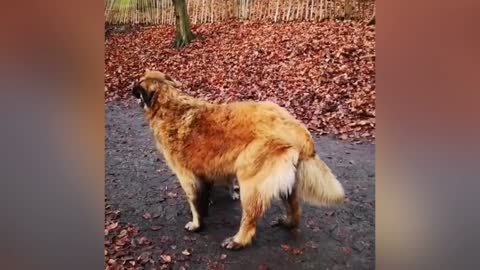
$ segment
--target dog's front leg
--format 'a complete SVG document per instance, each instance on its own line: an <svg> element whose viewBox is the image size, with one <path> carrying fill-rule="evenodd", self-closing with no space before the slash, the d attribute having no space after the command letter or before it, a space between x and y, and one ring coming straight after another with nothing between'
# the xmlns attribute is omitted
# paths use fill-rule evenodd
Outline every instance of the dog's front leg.
<svg viewBox="0 0 480 270"><path fill-rule="evenodd" d="M185 192L189 203L192 215L192 220L185 225L185 229L192 232L198 231L202 228L203 224L203 218L208 216L208 211L209 197L211 186L211 184L203 181L193 176L177 175L180 181L181 185Z"/></svg>
<svg viewBox="0 0 480 270"><path fill-rule="evenodd" d="M236 183L236 177L229 177L227 180L229 193L232 199L232 200L236 200L240 199L240 195L237 189L239 189L238 185L234 184Z"/></svg>

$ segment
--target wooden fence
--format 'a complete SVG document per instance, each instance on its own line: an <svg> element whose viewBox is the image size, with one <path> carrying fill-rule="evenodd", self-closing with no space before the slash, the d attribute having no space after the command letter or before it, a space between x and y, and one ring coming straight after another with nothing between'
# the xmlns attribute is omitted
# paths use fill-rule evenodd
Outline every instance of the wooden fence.
<svg viewBox="0 0 480 270"><path fill-rule="evenodd" d="M264 20L276 22L283 21L321 21L327 19L343 19L362 20L367 18L372 14L374 4L373 0L186 0L188 11L191 23L194 24L223 21L232 19L249 20ZM107 23L116 24L128 24L132 23L153 24L168 24L173 25L175 22L172 0L106 0L105 5L105 19Z"/></svg>

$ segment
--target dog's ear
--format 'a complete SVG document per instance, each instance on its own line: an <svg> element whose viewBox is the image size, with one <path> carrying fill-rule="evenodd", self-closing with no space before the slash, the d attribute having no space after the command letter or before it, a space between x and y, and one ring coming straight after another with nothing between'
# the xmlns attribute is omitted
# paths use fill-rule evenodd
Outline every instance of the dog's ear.
<svg viewBox="0 0 480 270"><path fill-rule="evenodd" d="M176 80L172 78L168 75L165 75L165 81L169 84L177 88L179 88L183 85L181 83Z"/></svg>
<svg viewBox="0 0 480 270"><path fill-rule="evenodd" d="M133 87L132 92L133 96L138 99L140 99L142 103L146 105L148 107L152 107L154 102L158 96L158 95L157 91L148 91L139 84L138 84Z"/></svg>
<svg viewBox="0 0 480 270"><path fill-rule="evenodd" d="M153 91L148 94L148 102L146 98L145 100L145 104L149 107L153 107L154 103L157 100L158 96L158 91Z"/></svg>

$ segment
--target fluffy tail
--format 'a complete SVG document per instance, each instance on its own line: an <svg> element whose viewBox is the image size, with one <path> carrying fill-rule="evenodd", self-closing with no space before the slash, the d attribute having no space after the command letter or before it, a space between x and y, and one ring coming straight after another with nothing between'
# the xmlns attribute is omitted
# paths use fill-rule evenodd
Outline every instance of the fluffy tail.
<svg viewBox="0 0 480 270"><path fill-rule="evenodd" d="M345 196L343 187L333 174L328 166L316 155L306 160L300 160L298 165L296 174L297 182L297 191L300 197L305 201L311 204L319 206L341 204L344 200Z"/></svg>

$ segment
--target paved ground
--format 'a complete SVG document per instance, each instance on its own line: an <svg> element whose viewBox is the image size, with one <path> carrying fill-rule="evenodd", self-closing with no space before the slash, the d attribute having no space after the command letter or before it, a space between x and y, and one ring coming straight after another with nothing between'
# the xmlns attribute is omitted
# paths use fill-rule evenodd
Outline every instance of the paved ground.
<svg viewBox="0 0 480 270"><path fill-rule="evenodd" d="M234 234L238 228L241 213L239 203L231 200L226 190L221 187L216 188L214 192L215 203L210 207L210 215L206 221L206 227L201 233L191 233L184 231L183 227L190 218L190 212L183 193L175 177L166 166L161 156L157 154L150 131L137 104L110 103L105 107L106 113L106 200L113 207L122 211L120 221L139 225L142 234L155 243L160 253L177 255L187 248L192 249L192 255L185 260L174 262L173 270L183 266L189 269L263 269L309 269L374 269L375 251L375 146L369 143L356 143L341 141L327 137L316 138L316 147L322 158L332 169L346 189L348 201L344 206L336 208L316 208L305 205L303 219L299 230L293 232L277 227L270 227L269 223L277 217L282 209L280 202L275 202L260 222L254 244L249 248L239 251L228 251L219 246L223 239ZM153 218L147 219L141 216L149 212Z"/></svg>

